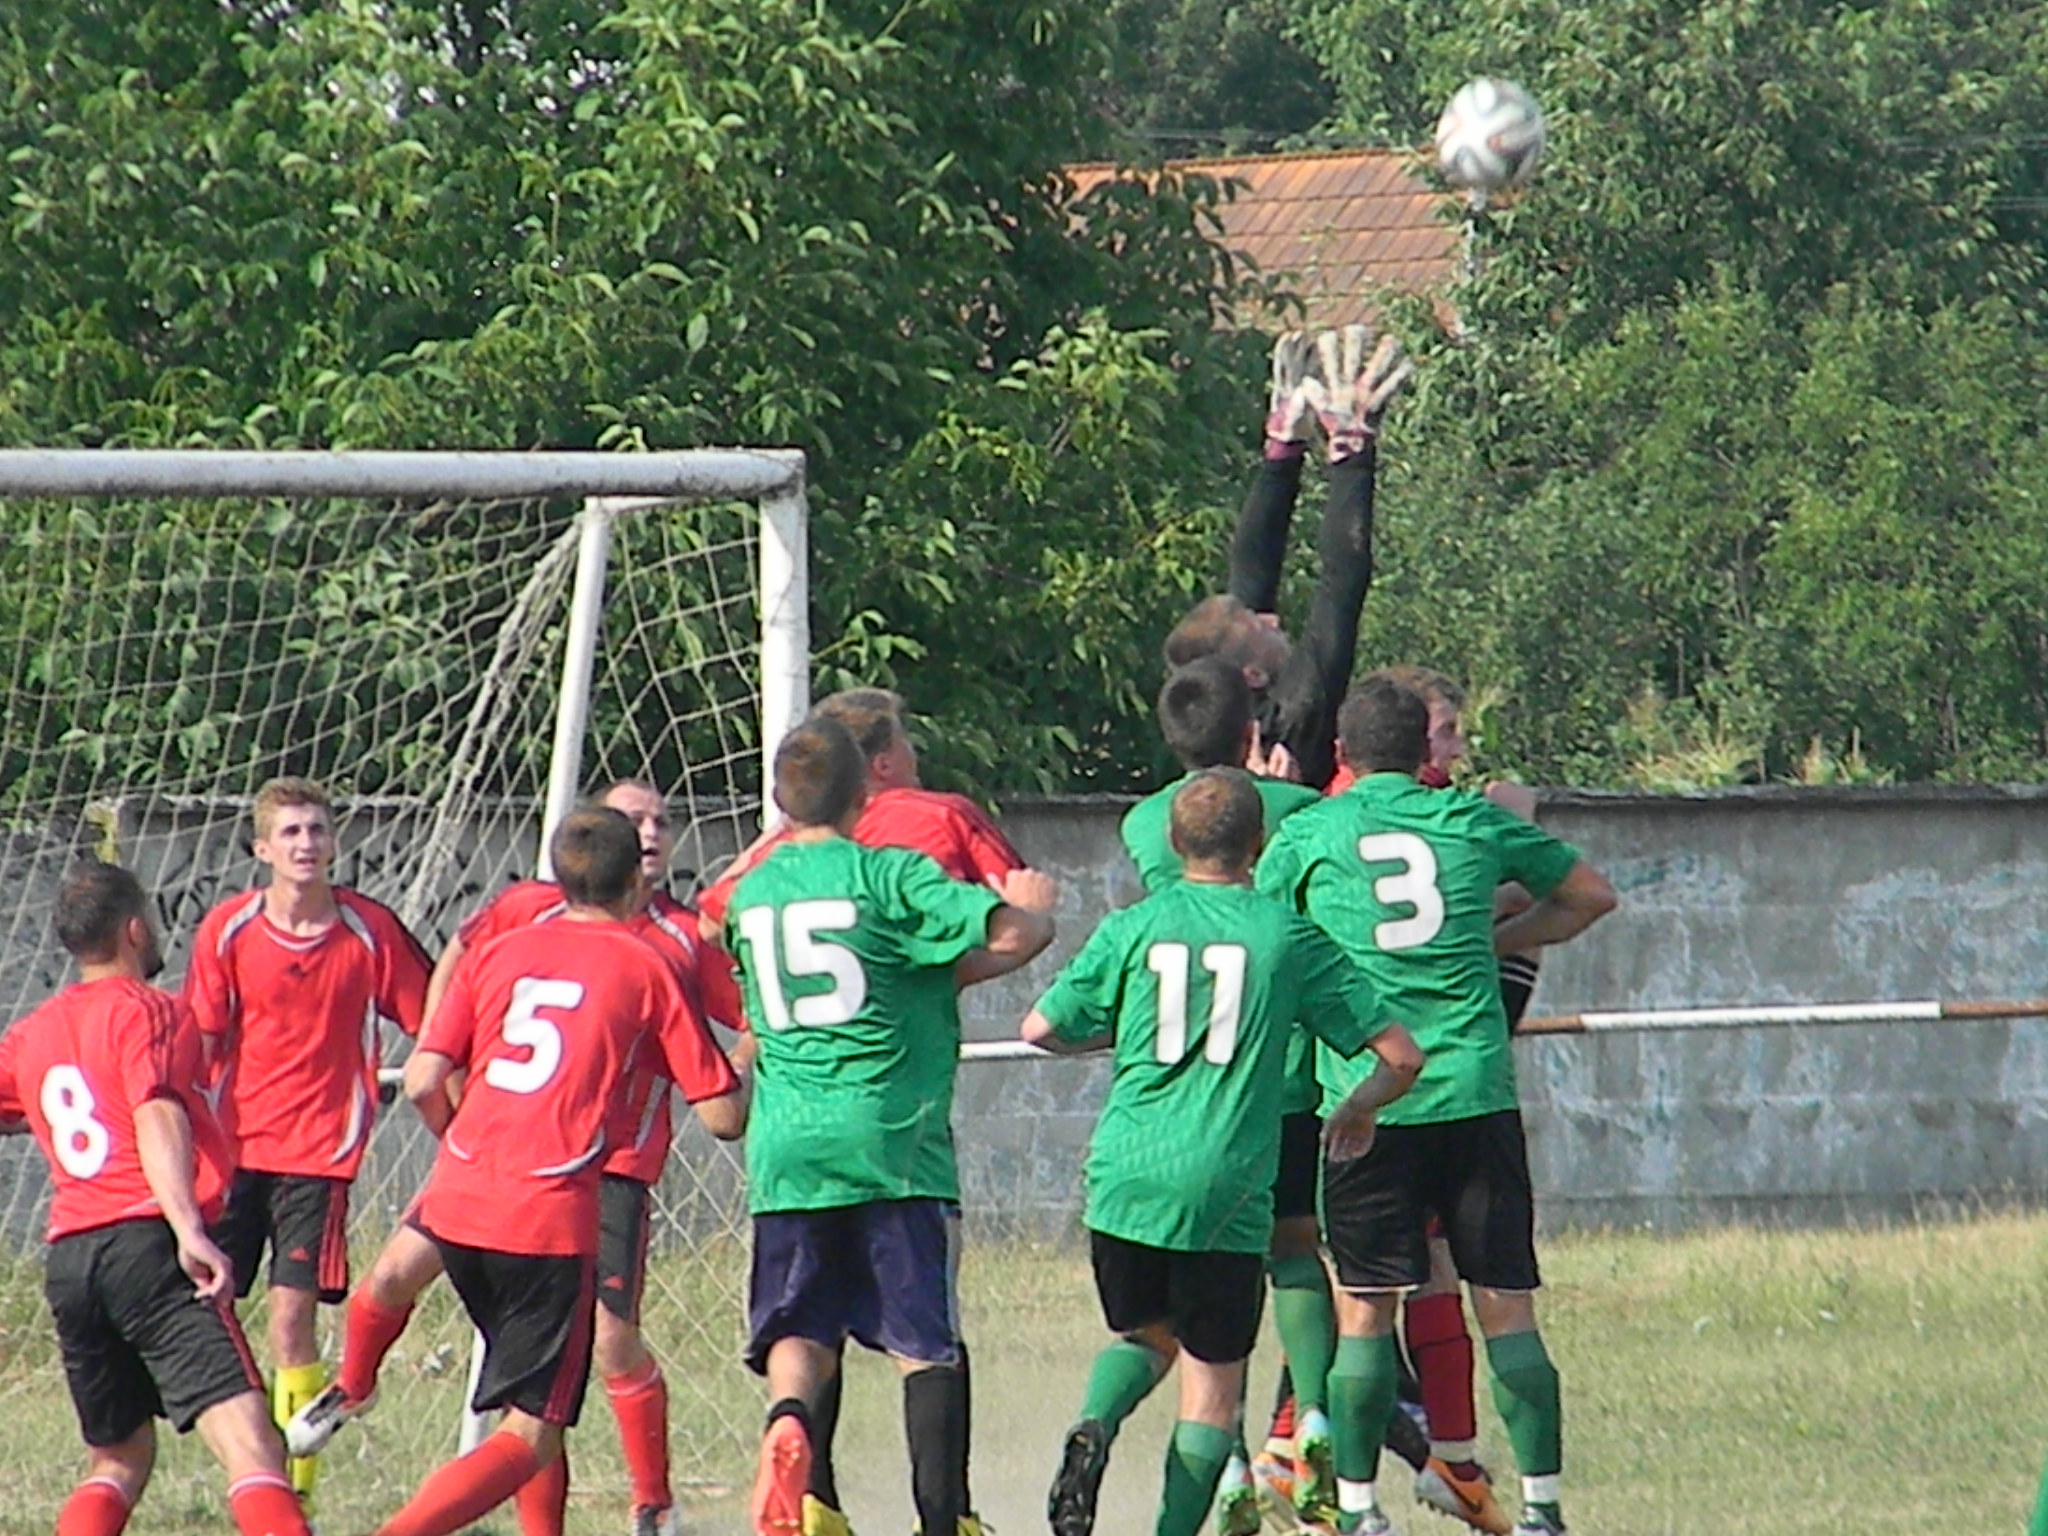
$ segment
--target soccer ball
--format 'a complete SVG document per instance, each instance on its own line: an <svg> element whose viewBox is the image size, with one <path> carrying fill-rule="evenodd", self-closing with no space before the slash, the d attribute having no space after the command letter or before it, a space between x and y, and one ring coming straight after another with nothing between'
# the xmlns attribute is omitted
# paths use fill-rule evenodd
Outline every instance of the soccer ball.
<svg viewBox="0 0 2048 1536"><path fill-rule="evenodd" d="M1522 185L1532 178L1545 146L1547 133L1544 115L1533 97L1519 85L1502 79L1480 77L1461 87L1441 114L1435 136L1438 165L1445 178L1454 185L1482 195Z"/></svg>

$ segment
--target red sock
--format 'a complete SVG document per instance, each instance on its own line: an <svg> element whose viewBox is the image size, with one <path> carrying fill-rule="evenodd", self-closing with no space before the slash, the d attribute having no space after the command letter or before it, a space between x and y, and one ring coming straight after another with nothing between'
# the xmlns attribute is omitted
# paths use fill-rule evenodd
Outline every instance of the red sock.
<svg viewBox="0 0 2048 1536"><path fill-rule="evenodd" d="M231 1483L228 1492L231 1515L241 1536L311 1536L298 1497L281 1474L259 1472L247 1475Z"/></svg>
<svg viewBox="0 0 2048 1536"><path fill-rule="evenodd" d="M568 1460L565 1449L562 1455L536 1472L519 1487L516 1496L516 1509L521 1536L564 1536L569 1477Z"/></svg>
<svg viewBox="0 0 2048 1536"><path fill-rule="evenodd" d="M1407 1299L1403 1306L1404 1336L1420 1382L1431 1440L1446 1442L1472 1441L1477 1435L1473 1388L1474 1348L1466 1328L1461 1299L1453 1293Z"/></svg>
<svg viewBox="0 0 2048 1536"><path fill-rule="evenodd" d="M1295 1430L1296 1402L1291 1393L1277 1406L1267 1437L1272 1440L1292 1440Z"/></svg>
<svg viewBox="0 0 2048 1536"><path fill-rule="evenodd" d="M377 1536L452 1536L515 1495L519 1487L540 1470L539 1458L531 1445L509 1433L500 1431L489 1436L476 1450L442 1466L426 1479L411 1501L379 1529Z"/></svg>
<svg viewBox="0 0 2048 1536"><path fill-rule="evenodd" d="M93 1478L80 1484L59 1513L55 1536L120 1536L128 1520L131 1507L121 1488L109 1479Z"/></svg>
<svg viewBox="0 0 2048 1536"><path fill-rule="evenodd" d="M607 1377L604 1382L618 1425L635 1508L667 1509L673 1502L669 1479L668 1432L668 1399L665 1381L658 1363L650 1359L641 1370L625 1376Z"/></svg>
<svg viewBox="0 0 2048 1536"><path fill-rule="evenodd" d="M346 1307L342 1359L336 1380L351 1401L361 1403L374 1391L382 1361L404 1329L411 1314L411 1306L389 1310L372 1299L364 1289L351 1294Z"/></svg>

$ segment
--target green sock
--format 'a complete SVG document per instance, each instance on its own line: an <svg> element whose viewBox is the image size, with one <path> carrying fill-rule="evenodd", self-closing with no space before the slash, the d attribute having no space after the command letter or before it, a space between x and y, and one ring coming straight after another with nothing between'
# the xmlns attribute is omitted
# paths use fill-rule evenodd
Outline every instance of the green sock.
<svg viewBox="0 0 2048 1536"><path fill-rule="evenodd" d="M1335 1315L1327 1271L1320 1259L1312 1254L1269 1258L1266 1265L1273 1289L1273 1318L1289 1368L1297 1402L1297 1411L1327 1407L1326 1384L1336 1349Z"/></svg>
<svg viewBox="0 0 2048 1536"><path fill-rule="evenodd" d="M1163 1495L1155 1536L1196 1536L1211 1507L1224 1467L1233 1451L1234 1439L1230 1432L1213 1425L1183 1420L1176 1422L1166 1456Z"/></svg>
<svg viewBox="0 0 2048 1536"><path fill-rule="evenodd" d="M2048 1536L2048 1469L2044 1469L2044 1473L2032 1519L2028 1528L2028 1536Z"/></svg>
<svg viewBox="0 0 2048 1536"><path fill-rule="evenodd" d="M1398 1360L1392 1335L1373 1338L1339 1337L1329 1378L1329 1412L1332 1424L1335 1475L1347 1482L1374 1482L1386 1424L1395 1404L1398 1381Z"/></svg>
<svg viewBox="0 0 2048 1536"><path fill-rule="evenodd" d="M1486 1351L1493 1378L1494 1403L1504 1422L1522 1476L1555 1476L1562 1468L1562 1420L1560 1378L1537 1331L1533 1330L1486 1339Z"/></svg>
<svg viewBox="0 0 2048 1536"><path fill-rule="evenodd" d="M1154 1350L1128 1340L1118 1340L1099 1353L1092 1368L1080 1417L1102 1421L1112 1441L1124 1420L1161 1381L1169 1364Z"/></svg>

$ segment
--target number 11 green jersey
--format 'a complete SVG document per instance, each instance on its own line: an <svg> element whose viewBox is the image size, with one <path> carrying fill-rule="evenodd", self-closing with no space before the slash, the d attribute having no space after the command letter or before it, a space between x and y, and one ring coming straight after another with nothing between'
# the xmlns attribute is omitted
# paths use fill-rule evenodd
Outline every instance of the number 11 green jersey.
<svg viewBox="0 0 2048 1536"><path fill-rule="evenodd" d="M1088 1228L1127 1241L1175 1251L1263 1253L1270 1242L1288 1044L1305 1027L1342 1057L1357 1054L1391 1022L1368 978L1315 925L1246 886L1182 882L1104 919L1037 1005L1060 1039L1079 1042L1113 1030L1115 1074L1086 1162Z"/></svg>
<svg viewBox="0 0 2048 1536"><path fill-rule="evenodd" d="M878 1201L918 1198L959 1199L950 1117L961 1040L952 965L986 942L988 917L1001 901L992 890L952 880L928 855L900 848L871 849L837 837L825 841L783 844L737 884L727 912L726 939L742 977L747 1013L759 1043L756 1085L746 1143L750 1210L755 1213L825 1209Z"/></svg>

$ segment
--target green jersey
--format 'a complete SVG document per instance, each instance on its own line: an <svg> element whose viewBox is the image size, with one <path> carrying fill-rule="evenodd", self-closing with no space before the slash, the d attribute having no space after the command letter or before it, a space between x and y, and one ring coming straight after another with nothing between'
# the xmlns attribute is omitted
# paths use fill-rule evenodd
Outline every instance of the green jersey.
<svg viewBox="0 0 2048 1536"><path fill-rule="evenodd" d="M1432 1124L1518 1108L1514 1066L1492 939L1495 891L1505 882L1518 882L1540 899L1559 885L1579 858L1575 849L1477 795L1423 787L1405 774L1379 773L1363 777L1348 791L1290 819L1263 854L1258 885L1310 917L1347 949L1372 978L1393 1015L1409 1027L1427 1058L1416 1088L1381 1115L1388 1125ZM1359 1079L1355 1067L1323 1053L1318 1071L1327 1093L1344 1093Z"/></svg>
<svg viewBox="0 0 2048 1536"><path fill-rule="evenodd" d="M750 1209L757 1214L916 1198L959 1199L950 1118L960 1042L953 964L986 941L987 920L1001 899L989 888L953 881L928 856L906 849L862 847L845 838L781 845L737 884L727 914L727 939L742 978L747 1013L759 1043L756 1085L746 1142Z"/></svg>
<svg viewBox="0 0 2048 1536"><path fill-rule="evenodd" d="M1313 924L1246 886L1181 882L1105 919L1037 1005L1060 1039L1079 1042L1113 1031L1115 1065L1110 1091L1088 1153L1086 1223L1092 1230L1149 1246L1185 1252L1265 1252L1271 1237L1287 1047L1306 1028L1338 1055L1352 1057L1388 1026L1387 1014L1367 977Z"/></svg>
<svg viewBox="0 0 2048 1536"><path fill-rule="evenodd" d="M1171 799L1194 775L1188 774L1139 801L1127 812L1119 827L1122 839L1148 893L1157 893L1182 880L1182 865L1170 842ZM1316 1112L1322 1100L1317 1078L1313 1036L1297 1031L1290 1040L1284 1113ZM1252 780L1262 802L1265 834L1269 841L1284 818L1323 799L1318 791L1296 783L1254 775Z"/></svg>

